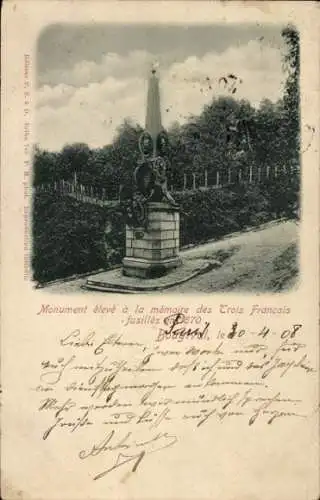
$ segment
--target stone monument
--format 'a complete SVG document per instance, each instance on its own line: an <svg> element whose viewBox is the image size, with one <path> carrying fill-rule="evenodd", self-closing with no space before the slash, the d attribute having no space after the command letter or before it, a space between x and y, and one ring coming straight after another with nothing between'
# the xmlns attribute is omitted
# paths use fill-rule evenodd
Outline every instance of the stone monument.
<svg viewBox="0 0 320 500"><path fill-rule="evenodd" d="M159 81L156 68L152 68L148 83L147 103L145 129L137 145L140 149L141 157L134 171L132 182L132 189L120 195L120 199L126 218L126 252L123 261L123 275L141 278L156 278L162 276L172 269L181 265L181 260L179 256L179 208L167 188L167 181L166 172L168 164L168 136L162 125L161 118Z"/></svg>
<svg viewBox="0 0 320 500"><path fill-rule="evenodd" d="M84 286L88 289L118 293L156 292L183 283L217 265L204 259L181 259L179 255L180 216L179 207L167 189L167 168L169 164L169 145L168 136L162 125L161 118L159 80L156 69L152 67L148 82L147 106L145 128L140 137L137 146L140 150L141 155L133 171L131 182L123 187L120 194L120 206L125 217L126 229L126 244L122 267L97 273L88 277Z"/></svg>

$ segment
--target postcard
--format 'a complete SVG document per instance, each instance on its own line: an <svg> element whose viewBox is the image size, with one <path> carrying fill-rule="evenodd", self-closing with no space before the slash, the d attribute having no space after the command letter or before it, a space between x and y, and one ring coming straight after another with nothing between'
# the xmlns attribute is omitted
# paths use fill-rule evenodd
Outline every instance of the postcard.
<svg viewBox="0 0 320 500"><path fill-rule="evenodd" d="M7 500L316 500L319 496L319 87L319 8L316 2L266 2L22 1L5 1L2 22L2 48L1 241L1 332L1 497Z"/></svg>

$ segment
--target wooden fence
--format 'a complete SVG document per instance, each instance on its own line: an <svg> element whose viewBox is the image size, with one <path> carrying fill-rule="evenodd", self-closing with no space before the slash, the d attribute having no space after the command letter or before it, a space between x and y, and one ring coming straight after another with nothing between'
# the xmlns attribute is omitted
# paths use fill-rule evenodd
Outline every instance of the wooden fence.
<svg viewBox="0 0 320 500"><path fill-rule="evenodd" d="M120 200L116 199L108 199L108 190L105 188L96 188L92 186L86 186L72 182L62 180L52 183L46 183L38 185L35 189L36 193L56 193L60 195L72 197L80 201L90 203L94 203L101 206L116 206Z"/></svg>
<svg viewBox="0 0 320 500"><path fill-rule="evenodd" d="M207 169L201 173L184 173L180 182L168 186L170 191L174 193L199 190L214 189L218 189L241 184L259 184L267 180L274 180L275 182L281 177L288 175L292 175L294 169L284 165L280 167L276 166L272 166L267 166L255 168L251 166L244 168L235 169L230 168L223 173L218 170L208 173ZM56 193L62 195L69 196L83 202L93 203L102 206L116 206L119 201L119 197L110 199L108 188L83 185L77 182L76 177L73 182L62 180L51 183L38 185L35 189L37 193Z"/></svg>

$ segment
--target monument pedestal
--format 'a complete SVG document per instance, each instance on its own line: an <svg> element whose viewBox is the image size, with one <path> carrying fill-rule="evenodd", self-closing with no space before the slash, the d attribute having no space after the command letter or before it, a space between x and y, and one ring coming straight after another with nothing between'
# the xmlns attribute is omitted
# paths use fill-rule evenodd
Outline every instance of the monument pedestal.
<svg viewBox="0 0 320 500"><path fill-rule="evenodd" d="M134 228L126 227L126 255L123 261L123 275L128 276L142 278L156 278L165 275L168 271L181 265L181 260L179 256L179 227L180 223L179 216L179 208L164 202L149 202L147 212L147 223L145 228Z"/></svg>

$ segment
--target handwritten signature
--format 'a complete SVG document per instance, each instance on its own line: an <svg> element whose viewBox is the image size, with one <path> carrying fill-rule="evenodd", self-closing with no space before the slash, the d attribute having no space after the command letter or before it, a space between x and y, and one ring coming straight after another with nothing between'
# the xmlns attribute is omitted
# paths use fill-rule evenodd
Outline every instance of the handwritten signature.
<svg viewBox="0 0 320 500"><path fill-rule="evenodd" d="M125 454L121 451L116 455L115 462L108 468L94 476L92 480L97 480L103 478L112 471L124 465L133 463L132 472L136 471L142 460L145 456L173 446L178 440L177 436L166 432L160 432L146 440L140 441L133 439L132 432L128 432L124 436L119 438L116 434L116 431L113 429L106 435L100 443L94 445L88 450L81 450L79 453L79 458L84 461L90 457L95 457L103 453L116 451L117 450L127 450L125 451L135 450L136 452L128 454Z"/></svg>

